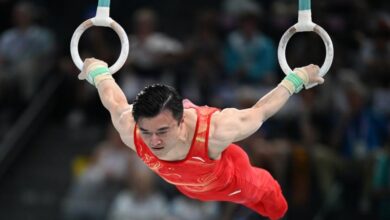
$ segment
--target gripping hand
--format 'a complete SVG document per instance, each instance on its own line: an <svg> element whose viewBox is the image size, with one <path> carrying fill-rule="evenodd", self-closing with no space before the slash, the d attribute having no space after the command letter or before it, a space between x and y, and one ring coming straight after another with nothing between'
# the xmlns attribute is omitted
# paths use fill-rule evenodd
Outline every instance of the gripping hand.
<svg viewBox="0 0 390 220"><path fill-rule="evenodd" d="M288 90L290 94L297 93L302 90L303 87L306 86L314 84L322 84L324 81L323 77L319 76L319 72L320 68L316 65L311 64L309 65L304 67L298 68L296 68L284 78L280 84Z"/></svg>
<svg viewBox="0 0 390 220"><path fill-rule="evenodd" d="M96 86L101 82L104 80L109 79L113 79L112 75L109 71L107 63L103 61L93 58L87 58L84 62L83 68L81 73L77 77L81 80L86 80L91 84L95 86Z"/></svg>

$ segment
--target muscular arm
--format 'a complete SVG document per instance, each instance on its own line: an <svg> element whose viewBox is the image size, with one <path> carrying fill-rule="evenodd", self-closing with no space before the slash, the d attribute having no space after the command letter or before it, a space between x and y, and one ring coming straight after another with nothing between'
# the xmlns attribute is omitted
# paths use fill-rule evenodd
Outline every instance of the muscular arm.
<svg viewBox="0 0 390 220"><path fill-rule="evenodd" d="M272 116L282 108L293 92L282 83L275 88L260 99L255 105L250 108L240 110L233 108L228 108L213 114L211 121L211 125L209 137L209 148L214 155L220 153L229 145L233 142L236 142L242 140L251 135L259 129L265 120ZM318 76L319 67L312 65L304 67L305 76L307 80L306 83L322 83L323 81L322 77Z"/></svg>
<svg viewBox="0 0 390 220"><path fill-rule="evenodd" d="M105 108L110 112L113 125L120 135L125 144L134 150L135 149L133 139L133 132L135 124L134 120L132 116L132 105L129 105L126 98L124 94L111 75L108 71L108 68L106 63L100 60L93 58L89 58L85 60L84 65L82 71L79 75L79 79L86 80L97 88L100 98ZM91 76L91 75L95 74L97 75Z"/></svg>
<svg viewBox="0 0 390 220"><path fill-rule="evenodd" d="M131 110L132 106L128 104L127 100L124 94L120 88L114 80L104 80L97 85L97 89L101 100L104 107L110 112L113 122L117 122L119 120L120 116L124 111Z"/></svg>
<svg viewBox="0 0 390 220"><path fill-rule="evenodd" d="M102 80L97 86L98 93L103 105L110 113L112 122L117 131L119 132L122 139L130 148L135 149L133 142L133 131L135 124L134 120L132 116L132 105L129 105L125 96L123 92L114 80Z"/></svg>
<svg viewBox="0 0 390 220"><path fill-rule="evenodd" d="M255 105L250 108L240 110L233 108L227 108L219 112L214 113L211 120L210 146L215 145L217 148L222 149L231 143L239 141L244 139L251 135L259 129L265 120L266 120L280 110L281 107L286 103L290 96L290 94L287 89L279 85L260 99Z"/></svg>

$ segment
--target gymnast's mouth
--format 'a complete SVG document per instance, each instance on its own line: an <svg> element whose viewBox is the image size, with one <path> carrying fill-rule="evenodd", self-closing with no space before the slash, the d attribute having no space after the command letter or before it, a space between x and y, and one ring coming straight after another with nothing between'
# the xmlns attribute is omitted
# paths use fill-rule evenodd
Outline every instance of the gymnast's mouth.
<svg viewBox="0 0 390 220"><path fill-rule="evenodd" d="M165 147L159 146L155 146L157 147L150 147L154 150L161 150Z"/></svg>

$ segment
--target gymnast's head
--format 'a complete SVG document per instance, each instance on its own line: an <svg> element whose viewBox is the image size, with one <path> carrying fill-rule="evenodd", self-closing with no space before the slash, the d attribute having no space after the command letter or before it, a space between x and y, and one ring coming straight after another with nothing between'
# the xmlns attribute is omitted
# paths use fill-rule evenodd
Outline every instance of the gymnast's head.
<svg viewBox="0 0 390 220"><path fill-rule="evenodd" d="M154 84L144 88L143 90L139 92L133 104L133 108L132 112L134 119L138 124L142 118L151 118L155 117L164 111L169 111L174 119L179 123L183 116L183 107L182 98L173 87L165 85L159 84Z"/></svg>
<svg viewBox="0 0 390 220"><path fill-rule="evenodd" d="M183 107L182 98L175 89L169 86L158 84L154 84L143 89L137 96L133 104L132 114L134 119L138 125L138 127L145 142L149 147L158 149L167 145L172 145L175 140L171 138L179 134L181 123L183 120Z"/></svg>

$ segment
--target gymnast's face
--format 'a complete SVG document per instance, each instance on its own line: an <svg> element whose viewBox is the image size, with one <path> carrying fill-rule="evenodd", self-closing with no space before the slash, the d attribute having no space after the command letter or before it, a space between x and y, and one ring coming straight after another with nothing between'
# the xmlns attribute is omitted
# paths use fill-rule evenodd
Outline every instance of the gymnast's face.
<svg viewBox="0 0 390 220"><path fill-rule="evenodd" d="M140 118L138 125L143 140L157 157L161 156L165 156L169 152L178 144L180 132L182 128L182 123L177 121L173 116L171 111L165 110L156 116L151 118Z"/></svg>

